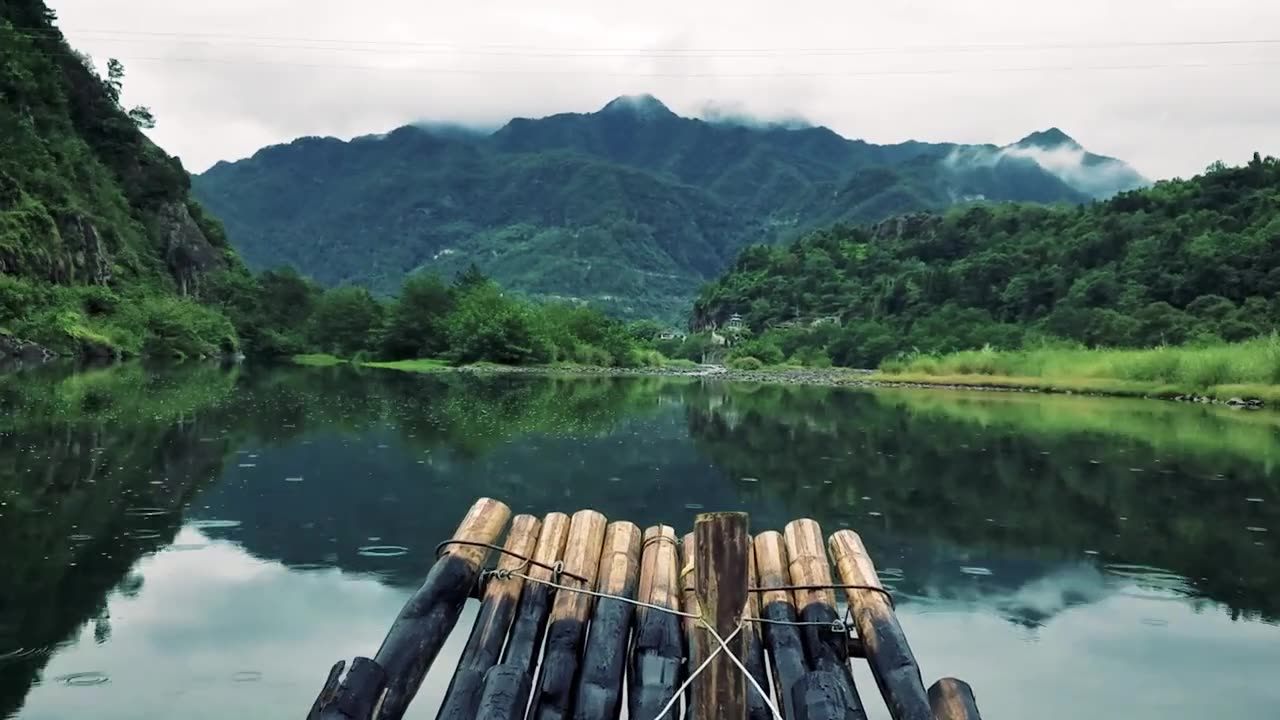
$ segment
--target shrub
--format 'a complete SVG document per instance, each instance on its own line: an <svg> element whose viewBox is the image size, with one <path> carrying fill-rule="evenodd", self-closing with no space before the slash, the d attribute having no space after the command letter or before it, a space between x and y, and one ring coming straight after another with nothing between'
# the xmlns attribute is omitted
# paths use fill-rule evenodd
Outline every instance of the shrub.
<svg viewBox="0 0 1280 720"><path fill-rule="evenodd" d="M731 369L742 371L755 371L763 368L764 364L760 359L749 356L733 358L728 364Z"/></svg>

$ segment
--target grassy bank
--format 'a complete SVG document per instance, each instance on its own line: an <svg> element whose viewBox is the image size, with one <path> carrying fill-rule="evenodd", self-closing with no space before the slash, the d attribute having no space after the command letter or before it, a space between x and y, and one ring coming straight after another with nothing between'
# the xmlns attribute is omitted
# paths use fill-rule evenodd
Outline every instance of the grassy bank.
<svg viewBox="0 0 1280 720"><path fill-rule="evenodd" d="M1165 347L1143 350L1077 349L1049 349L1018 351L978 350L937 356L925 355L885 362L878 373L868 378L874 381L1098 393L1131 396L1201 395L1224 401L1233 398L1256 399L1269 403L1280 403L1280 336L1274 335L1245 342L1204 347Z"/></svg>
<svg viewBox="0 0 1280 720"><path fill-rule="evenodd" d="M487 368L494 369L527 368L568 372L581 371L598 371L603 367L582 364L562 362L546 365L507 365L481 361L459 365L455 365L446 360L430 358L390 361L373 361L347 360L331 354L316 353L295 355L290 358L295 364L313 367L330 367L343 364L365 367L423 373L439 372L460 369L483 370ZM698 367L696 362L680 359L667 359L655 354L658 363L642 366L651 369L688 370ZM611 368L617 370L625 371L627 369Z"/></svg>

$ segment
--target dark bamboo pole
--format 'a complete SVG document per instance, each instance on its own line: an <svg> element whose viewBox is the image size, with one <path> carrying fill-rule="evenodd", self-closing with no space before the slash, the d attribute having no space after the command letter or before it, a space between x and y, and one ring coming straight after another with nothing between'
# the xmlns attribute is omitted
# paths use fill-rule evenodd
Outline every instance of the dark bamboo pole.
<svg viewBox="0 0 1280 720"><path fill-rule="evenodd" d="M385 672L387 683L378 714L379 720L400 720L418 689L422 680L457 621L463 605L469 596L489 553L488 548L465 545L447 545L431 569L423 584L408 601L394 622L374 660ZM463 519L452 539L463 541L490 544L496 543L510 516L509 507L495 500L483 498L475 503Z"/></svg>
<svg viewBox="0 0 1280 720"><path fill-rule="evenodd" d="M847 690L847 683L841 672L832 670L820 670L807 673L793 686L793 703L796 720L862 720L866 717L861 707L850 704L851 697Z"/></svg>
<svg viewBox="0 0 1280 720"><path fill-rule="evenodd" d="M570 715L573 696L573 683L580 661L583 641L594 604L594 597L583 593L560 591L557 595L552 610L540 675L535 693L531 720L562 720ZM607 522L605 516L593 510L581 510L573 516L565 552L564 571L587 579L584 589L595 590L598 568ZM577 581L565 578L561 582L568 586L579 585Z"/></svg>
<svg viewBox="0 0 1280 720"><path fill-rule="evenodd" d="M972 688L966 683L954 678L943 678L929 688L928 695L931 707L936 720L981 720Z"/></svg>
<svg viewBox="0 0 1280 720"><path fill-rule="evenodd" d="M804 651L803 641L798 627L786 623L795 623L798 619L793 594L785 590L769 590L760 594L761 617L774 622L762 625L763 635L768 648L775 688L775 694L784 717L793 720L797 717L794 706L793 687L809 670ZM758 588L777 588L791 585L785 546L782 535L774 530L758 534L754 540L758 577Z"/></svg>
<svg viewBox="0 0 1280 720"><path fill-rule="evenodd" d="M686 644L685 652L688 662L685 669L687 674L700 665L704 658L698 654L700 650L695 638L699 632L696 619L687 616L701 617L701 610L697 596L694 570L695 556L695 546L694 533L688 533L682 538L681 569L679 575L682 611L687 614L682 623ZM686 704L692 703L690 697L686 695L685 700Z"/></svg>
<svg viewBox="0 0 1280 720"><path fill-rule="evenodd" d="M670 701L680 681L681 665L684 654L681 618L672 614L640 607L636 611L636 618L628 687L628 717L640 720L656 717L661 708ZM639 600L673 610L680 610L679 557L675 532L671 526L659 525L645 530L641 568Z"/></svg>
<svg viewBox="0 0 1280 720"><path fill-rule="evenodd" d="M625 673L630 628L636 607L631 603L609 598L598 598L591 620L573 705L573 717L577 720L617 720L621 708L623 677ZM635 599L639 582L639 564L642 538L639 528L630 522L612 522L606 529L604 547L599 561L598 588L600 592L616 597Z"/></svg>
<svg viewBox="0 0 1280 720"><path fill-rule="evenodd" d="M819 524L811 519L794 520L786 526L784 536L790 563L790 574L793 584L799 586L813 586L815 589L796 589L795 596L801 621L814 624L803 626L801 633L811 666L814 670L828 672L840 680L839 684L847 694L843 705L853 710L857 716L866 717L848 665L844 643L848 633L835 633L832 628L834 623L839 620L829 563Z"/></svg>
<svg viewBox="0 0 1280 720"><path fill-rule="evenodd" d="M474 720L483 688L485 673L498 661L519 600L524 581L521 577L492 577L488 582L476 620L437 715L438 720ZM511 570L525 574L529 569L521 558L533 556L541 525L540 521L532 515L519 515L514 518L504 546L507 551L498 559L497 570Z"/></svg>
<svg viewBox="0 0 1280 720"><path fill-rule="evenodd" d="M850 588L846 590L854 621L869 664L892 717L896 720L934 720L919 668L887 595L879 591ZM830 538L829 545L843 584L883 589L871 558L859 536L851 530L840 530Z"/></svg>
<svg viewBox="0 0 1280 720"><path fill-rule="evenodd" d="M770 687L765 662L761 628L761 622L747 622L743 629L745 661L746 666L760 688L767 691ZM766 701L754 687L747 687L749 720L771 720L772 714ZM757 566L752 541L748 537L747 550L749 568L747 582L748 586L755 588L758 584ZM758 594L748 592L746 617L753 619L761 618Z"/></svg>
<svg viewBox="0 0 1280 720"><path fill-rule="evenodd" d="M740 632L730 639L741 623L747 600L749 561L748 521L746 513L703 513L695 521L694 562L695 588L699 605L702 609L702 621L727 642L729 652L740 661L744 658L744 640ZM721 651L692 683L692 715L695 720L747 720L747 683L743 673L726 653ZM695 634L699 657L707 658L721 645L701 624Z"/></svg>
<svg viewBox="0 0 1280 720"><path fill-rule="evenodd" d="M523 720L527 707L537 654L541 648L555 590L542 583L553 579L551 570L535 565L526 574L540 582L529 582L524 589L502 662L486 673L477 717L489 720ZM543 565L551 566L563 557L571 519L564 513L553 512L545 516L533 558Z"/></svg>

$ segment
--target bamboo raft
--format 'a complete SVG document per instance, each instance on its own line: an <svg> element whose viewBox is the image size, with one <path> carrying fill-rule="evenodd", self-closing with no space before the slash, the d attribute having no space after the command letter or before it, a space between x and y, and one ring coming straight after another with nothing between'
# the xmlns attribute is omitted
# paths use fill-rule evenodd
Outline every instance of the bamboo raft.
<svg viewBox="0 0 1280 720"><path fill-rule="evenodd" d="M825 541L817 521L793 520L783 530L750 535L744 513L710 513L697 516L693 531L679 539L670 525L641 529L627 521L610 522L597 511L514 516L503 502L482 498L468 511L451 540L442 543L425 581L404 606L374 657L334 664L307 720L400 720L458 620L467 598L477 597L482 603L438 712L437 720L583 720L620 718L624 703L630 720L674 718L753 720L866 720L862 693L855 685L850 662L865 660L893 720L980 720L971 687L947 677L926 688L892 603L859 536L849 529L836 532ZM847 595L847 613L839 615L835 590ZM496 567L486 568L490 554L497 554Z"/></svg>

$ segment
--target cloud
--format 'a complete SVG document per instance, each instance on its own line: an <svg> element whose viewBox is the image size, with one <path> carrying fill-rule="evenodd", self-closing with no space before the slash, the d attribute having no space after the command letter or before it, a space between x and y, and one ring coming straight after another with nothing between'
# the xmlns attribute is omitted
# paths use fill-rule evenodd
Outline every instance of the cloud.
<svg viewBox="0 0 1280 720"><path fill-rule="evenodd" d="M943 161L951 168L990 168L1009 158L1031 161L1078 190L1094 197L1108 197L1118 192L1142 186L1146 181L1122 161L1090 154L1083 148L1071 141L1049 147L1020 143L1003 147L985 146L973 146L953 149Z"/></svg>
<svg viewBox="0 0 1280 720"><path fill-rule="evenodd" d="M1280 155L1280 94L1263 92L1280 62L1280 43L1197 45L1186 41L1258 39L1261 28L1280 27L1280 4L1243 0L1081 0L1068 11L1046 0L989 0L979 6L936 0L866 3L656 0L638 5L571 0L536 3L425 3L385 0L375 10L334 0L233 0L204 4L158 0L50 0L72 44L97 58L118 57L126 63L125 102L150 105L160 121L152 137L196 170L304 135L361 136L424 120L493 128L512 117L596 110L618 95L652 93L681 115L698 115L708 107L732 108L734 118L807 119L848 137L883 143L917 140L1001 144L1038 128L1067 127L1092 151L1126 160L1151 177L1194 174L1214 160L1243 161L1255 150ZM1130 30L1142 27L1141 44Z"/></svg>

